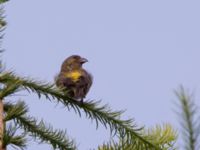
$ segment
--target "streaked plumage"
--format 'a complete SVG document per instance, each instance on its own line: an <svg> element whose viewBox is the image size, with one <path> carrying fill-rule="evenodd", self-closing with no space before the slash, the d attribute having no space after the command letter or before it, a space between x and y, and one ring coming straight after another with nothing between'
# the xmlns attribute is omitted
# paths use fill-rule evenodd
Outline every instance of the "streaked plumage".
<svg viewBox="0 0 200 150"><path fill-rule="evenodd" d="M69 57L62 63L61 70L56 80L56 84L58 88L59 87L63 89L67 92L66 94L72 98L78 100L80 100L82 103L92 84L92 76L86 70L82 68L82 66L86 61L87 63L87 59L81 57L77 55L73 55Z"/></svg>

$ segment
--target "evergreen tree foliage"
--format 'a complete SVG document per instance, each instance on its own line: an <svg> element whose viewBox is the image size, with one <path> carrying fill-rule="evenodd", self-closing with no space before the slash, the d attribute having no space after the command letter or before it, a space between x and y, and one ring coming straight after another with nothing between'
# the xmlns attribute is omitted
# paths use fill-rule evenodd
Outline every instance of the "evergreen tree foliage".
<svg viewBox="0 0 200 150"><path fill-rule="evenodd" d="M178 105L180 109L178 112L179 117L181 118L180 123L182 127L182 135L184 142L184 149L187 150L199 150L200 148L200 141L199 143L200 137L200 117L198 108L194 101L193 96L192 94L184 89L182 85L179 89L180 90L175 91L177 97L179 101Z"/></svg>
<svg viewBox="0 0 200 150"><path fill-rule="evenodd" d="M159 145L160 149L165 150L176 150L175 146L174 146L177 136L177 134L169 124L165 124L162 126L158 125L153 128L147 129L148 130L143 129L141 132L141 134L144 134L150 141L156 145ZM112 139L109 143L103 144L104 145L98 147L98 150L134 150L143 149L147 149L145 146L141 145L140 144L140 148L136 147L134 143L130 142L127 142L126 138L120 137L118 142L116 142L113 140Z"/></svg>
<svg viewBox="0 0 200 150"><path fill-rule="evenodd" d="M3 130L2 134L4 138L0 139L2 145L0 150L5 150L9 144L10 145L16 148L22 149L26 149L27 145L27 138L32 137L35 141L47 143L51 145L53 149L68 150L73 150L77 149L76 145L74 141L68 138L65 131L55 129L50 125L43 120L39 121L32 116L28 116L29 110L26 104L26 100L20 100L15 103L11 103L8 99L15 95L17 93L22 91L26 91L32 94L36 94L39 100L42 96L43 97L51 102L61 103L66 109L66 111L73 111L81 117L85 115L88 119L96 121L96 128L100 124L104 125L104 127L109 129L111 134L116 137L119 137L119 144L114 142L103 146L105 148L113 145L121 148L122 149L145 150L164 150L168 149L173 148L173 144L176 139L176 134L174 130L168 125L160 126L147 130L142 127L137 126L133 119L128 119L126 120L122 119L123 111L114 111L107 105L101 105L101 101L88 100L81 104L75 100L67 96L62 90L55 87L55 85L47 82L40 81L27 77L22 77L17 75L13 72L8 71L5 69L1 68L0 77L0 99L3 112L1 112L0 121L2 118L3 122L1 126ZM0 12L0 30L1 34L7 23L4 20L3 11L3 7L1 7ZM8 0L1 0L0 3L1 5ZM3 35L2 33L0 37L2 41Z"/></svg>

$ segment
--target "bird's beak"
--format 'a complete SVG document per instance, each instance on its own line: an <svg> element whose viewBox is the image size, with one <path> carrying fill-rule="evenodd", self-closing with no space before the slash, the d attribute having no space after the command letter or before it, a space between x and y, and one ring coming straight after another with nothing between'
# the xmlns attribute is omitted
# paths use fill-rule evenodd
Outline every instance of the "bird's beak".
<svg viewBox="0 0 200 150"><path fill-rule="evenodd" d="M89 61L85 58L81 58L80 62L83 64L84 63L85 63Z"/></svg>

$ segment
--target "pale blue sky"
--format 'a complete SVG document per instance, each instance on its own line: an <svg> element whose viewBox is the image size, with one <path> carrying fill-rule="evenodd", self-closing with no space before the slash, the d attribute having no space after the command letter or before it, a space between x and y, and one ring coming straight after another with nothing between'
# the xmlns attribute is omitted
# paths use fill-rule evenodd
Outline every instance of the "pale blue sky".
<svg viewBox="0 0 200 150"><path fill-rule="evenodd" d="M199 67L200 61L199 57L200 53L200 23L199 19L200 9L200 1L172 0L163 1L159 0L143 0L139 1L129 0L122 1L116 0L103 0L99 1L85 0L84 1L76 0L71 1L67 0L50 1L48 0L23 0L17 1L11 0L5 7L8 24L4 41L3 46L6 50L3 55L3 59L8 69L14 69L17 74L24 76L30 76L40 80L52 82L56 73L58 73L61 64L64 59L72 54L78 54L88 59L89 63L84 66L94 75L94 83L87 97L89 99L102 100L103 104L108 103L115 110L127 109L124 118L133 117L139 125L145 125L149 127L156 124L161 124L166 122L178 127L177 118L172 110L174 107L173 101L177 100L172 91L182 84L189 89L196 92L197 102L200 97L200 74ZM80 119L74 112L69 112L61 106L43 99L39 100L35 95L18 97L26 100L30 107L31 114L39 119L44 118L46 122L53 124L56 128L67 129L68 134L75 139L80 150L87 150L109 140L109 131L100 126L99 130L96 130L95 124L84 118ZM37 149L50 150L51 148L46 145L38 145L31 141L27 150L33 150Z"/></svg>

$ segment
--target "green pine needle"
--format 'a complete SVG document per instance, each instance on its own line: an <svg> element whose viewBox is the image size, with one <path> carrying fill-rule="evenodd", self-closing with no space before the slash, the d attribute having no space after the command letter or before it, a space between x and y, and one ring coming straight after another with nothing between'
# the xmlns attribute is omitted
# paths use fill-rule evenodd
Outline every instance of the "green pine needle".
<svg viewBox="0 0 200 150"><path fill-rule="evenodd" d="M26 148L27 139L25 137L26 135L25 134L19 135L15 135L18 128L16 126L14 127L10 124L5 131L3 139L3 143L4 147L7 147L9 145L13 146L15 148L19 148L23 150Z"/></svg>
<svg viewBox="0 0 200 150"><path fill-rule="evenodd" d="M25 132L28 132L30 136L34 137L36 139L40 140L40 142L46 142L50 144L51 144L54 149L67 150L75 150L76 148L74 142L75 141L71 141L66 138L66 133L60 130L53 130L53 127L49 125L50 126L46 126L43 121L40 121L38 124L37 121L32 117L28 117L22 116L24 117L18 117L14 119L17 124L25 130Z"/></svg>
<svg viewBox="0 0 200 150"><path fill-rule="evenodd" d="M154 144L159 145L159 148L163 150L174 150L177 148L174 148L174 144L176 140L177 136L176 132L173 129L170 124L164 124L163 126L157 125L156 127L145 130L144 128L141 132L144 135L150 139ZM98 150L143 150L147 149L150 150L155 148L148 148L144 146L146 145L140 145L140 147L136 146L136 144L132 142L126 140L126 138L122 137L120 137L118 142L115 142L113 139L109 142L98 147Z"/></svg>
<svg viewBox="0 0 200 150"><path fill-rule="evenodd" d="M37 124L37 120L32 117L26 117L26 113L28 112L28 108L26 104L22 101L20 101L15 104L13 104L8 102L4 104L4 109L6 113L4 120L5 121L14 120L16 125L23 129L24 129L25 132L29 133L29 135L41 141L42 142L46 142L51 144L54 149L58 148L62 150L75 150L75 147L73 141L68 141L70 140L66 139L66 133L60 130L53 130L53 129L50 125L48 126L45 125L43 121L41 121L38 123Z"/></svg>
<svg viewBox="0 0 200 150"><path fill-rule="evenodd" d="M20 85L18 81L14 81L16 82L10 82L6 84L3 88L3 89L0 90L0 100L3 100L5 97L10 96L12 95L10 94L13 94L19 91L19 85Z"/></svg>
<svg viewBox="0 0 200 150"><path fill-rule="evenodd" d="M0 83L14 82L18 81L20 83L20 87L33 92L37 94L39 98L43 95L44 96L49 100L51 101L52 99L56 100L61 103L68 108L68 110L72 109L81 116L81 109L85 113L87 118L91 119L96 121L97 126L97 128L99 123L103 124L106 128L109 127L111 132L115 134L116 133L119 135L126 135L128 140L129 139L138 146L143 145L148 148L152 148L156 150L159 149L159 146L154 144L139 132L142 128L138 128L132 119L124 120L120 119L123 111L112 111L108 106L108 105L99 106L101 102L90 101L86 101L83 105L81 104L77 101L70 98L61 91L58 89L52 84L45 83L36 81L36 80L26 78L22 78L15 75L14 73L10 72L5 72L0 75Z"/></svg>
<svg viewBox="0 0 200 150"><path fill-rule="evenodd" d="M8 0L0 0L0 4L10 1Z"/></svg>
<svg viewBox="0 0 200 150"><path fill-rule="evenodd" d="M175 91L175 93L179 101L180 110L179 117L181 117L182 120L181 121L182 131L185 143L185 149L190 150L198 150L200 147L199 137L200 133L200 120L199 122L200 117L197 113L198 111L197 107L194 102L192 94L189 93L185 91L185 89L181 86L179 90Z"/></svg>
<svg viewBox="0 0 200 150"><path fill-rule="evenodd" d="M13 104L8 102L4 104L4 109L6 113L5 118L4 116L4 121L8 121L13 119L17 117L18 117L25 115L28 111L28 107L24 104L26 103L22 101L18 101L17 104L13 105Z"/></svg>

